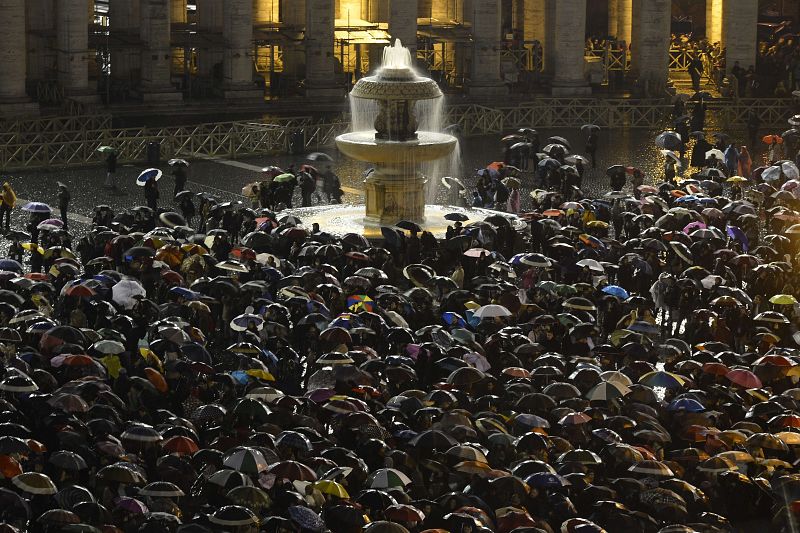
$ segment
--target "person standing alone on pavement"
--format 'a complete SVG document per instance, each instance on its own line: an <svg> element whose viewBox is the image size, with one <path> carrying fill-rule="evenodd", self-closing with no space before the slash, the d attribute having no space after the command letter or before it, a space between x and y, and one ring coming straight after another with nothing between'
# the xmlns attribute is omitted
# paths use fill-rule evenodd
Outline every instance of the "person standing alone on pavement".
<svg viewBox="0 0 800 533"><path fill-rule="evenodd" d="M60 212L61 218L63 222L63 228L66 230L68 226L68 211L69 203L71 199L71 194L66 185L62 182L58 182L58 205Z"/></svg>
<svg viewBox="0 0 800 533"><path fill-rule="evenodd" d="M177 196L181 191L186 190L187 175L185 166L181 164L177 164L174 166L173 175L175 180L174 185L173 198Z"/></svg>
<svg viewBox="0 0 800 533"><path fill-rule="evenodd" d="M596 169L596 154L598 147L599 136L596 130L592 129L587 139L586 144L586 153L590 156L592 167L592 169Z"/></svg>
<svg viewBox="0 0 800 533"><path fill-rule="evenodd" d="M157 202L159 197L159 193L157 185L155 178L151 178L145 182L144 190L144 194L147 205L149 207L153 210L154 214L156 214L157 208Z"/></svg>
<svg viewBox="0 0 800 533"><path fill-rule="evenodd" d="M116 184L115 178L117 163L117 155L115 151L109 151L106 158L107 174L106 180L104 186L107 188L117 189Z"/></svg>
<svg viewBox="0 0 800 533"><path fill-rule="evenodd" d="M11 210L15 207L17 199L16 195L9 183L5 182L3 185L1 194L2 204L0 204L0 229L3 225L3 220L5 217L5 230L6 232L10 231L10 226Z"/></svg>

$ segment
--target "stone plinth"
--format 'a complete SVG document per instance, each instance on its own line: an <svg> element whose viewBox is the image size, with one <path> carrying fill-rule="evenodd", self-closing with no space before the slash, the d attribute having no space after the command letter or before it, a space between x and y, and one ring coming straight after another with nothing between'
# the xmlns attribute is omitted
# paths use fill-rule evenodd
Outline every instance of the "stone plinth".
<svg viewBox="0 0 800 533"><path fill-rule="evenodd" d="M366 201L365 205L367 221L382 225L392 225L401 220L420 222L424 221L425 203L425 179L417 173L409 174L403 168L385 165L376 168L364 182Z"/></svg>

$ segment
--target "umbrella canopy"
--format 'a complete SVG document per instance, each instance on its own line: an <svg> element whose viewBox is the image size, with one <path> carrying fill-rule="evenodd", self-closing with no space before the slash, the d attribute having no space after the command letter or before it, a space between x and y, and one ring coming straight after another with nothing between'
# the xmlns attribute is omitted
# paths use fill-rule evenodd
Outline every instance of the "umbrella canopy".
<svg viewBox="0 0 800 533"><path fill-rule="evenodd" d="M163 172L159 169L154 168L150 168L143 171L139 174L136 180L136 185L143 187L149 180L157 181L161 179Z"/></svg>

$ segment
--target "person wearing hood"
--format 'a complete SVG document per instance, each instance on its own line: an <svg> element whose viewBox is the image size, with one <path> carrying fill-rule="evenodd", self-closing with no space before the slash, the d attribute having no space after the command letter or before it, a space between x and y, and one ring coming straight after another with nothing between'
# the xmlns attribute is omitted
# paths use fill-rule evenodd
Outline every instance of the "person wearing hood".
<svg viewBox="0 0 800 533"><path fill-rule="evenodd" d="M0 205L0 228L5 217L5 232L10 231L11 219L11 212L16 205L17 198L15 193L9 182L4 182L1 195L2 202Z"/></svg>
<svg viewBox="0 0 800 533"><path fill-rule="evenodd" d="M713 148L703 136L697 140L692 150L691 159L691 166L701 168L706 165L706 153Z"/></svg>
<svg viewBox="0 0 800 533"><path fill-rule="evenodd" d="M738 170L739 164L739 153L735 145L731 142L725 150L724 153L724 163L727 170L729 176L735 175Z"/></svg>

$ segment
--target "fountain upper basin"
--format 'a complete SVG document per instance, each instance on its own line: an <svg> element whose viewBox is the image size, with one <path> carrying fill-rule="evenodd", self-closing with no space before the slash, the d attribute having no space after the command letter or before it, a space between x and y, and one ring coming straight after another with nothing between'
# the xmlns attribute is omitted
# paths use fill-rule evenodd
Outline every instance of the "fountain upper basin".
<svg viewBox="0 0 800 533"><path fill-rule="evenodd" d="M339 150L350 158L382 164L393 164L432 161L445 157L454 151L458 140L449 134L423 131L417 132L418 139L409 141L392 141L375 139L375 130L342 134L335 139Z"/></svg>

